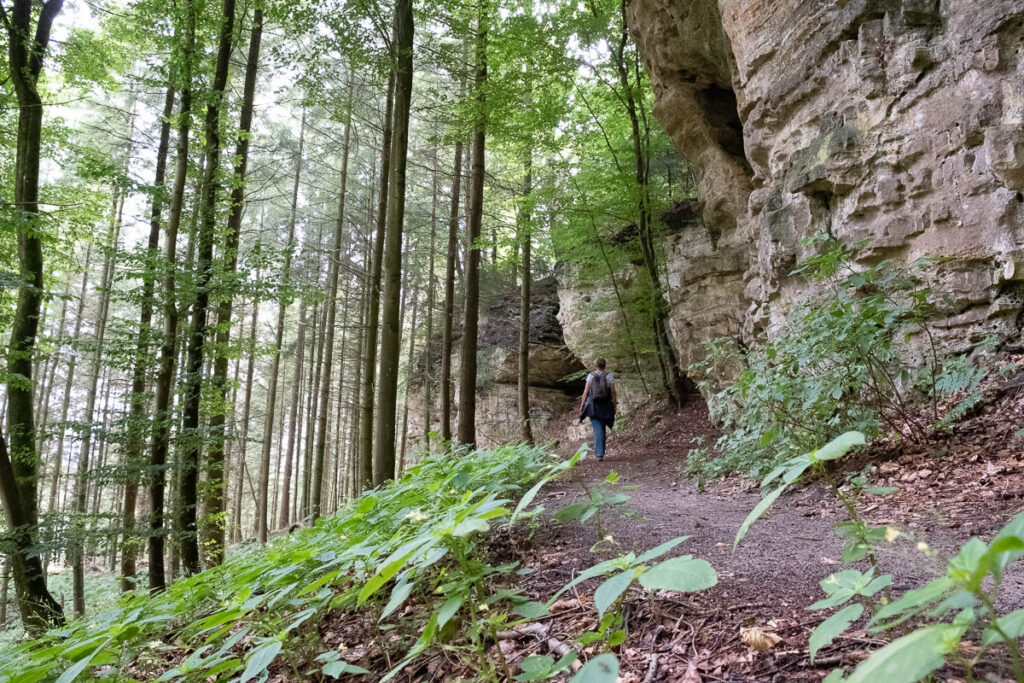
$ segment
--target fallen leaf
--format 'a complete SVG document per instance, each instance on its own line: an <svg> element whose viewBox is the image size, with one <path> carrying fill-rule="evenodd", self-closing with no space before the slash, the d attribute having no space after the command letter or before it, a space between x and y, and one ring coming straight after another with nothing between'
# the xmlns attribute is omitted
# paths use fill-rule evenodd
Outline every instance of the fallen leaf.
<svg viewBox="0 0 1024 683"><path fill-rule="evenodd" d="M766 652L782 641L782 638L775 633L764 631L757 627L741 627L740 630L741 641L758 652Z"/></svg>

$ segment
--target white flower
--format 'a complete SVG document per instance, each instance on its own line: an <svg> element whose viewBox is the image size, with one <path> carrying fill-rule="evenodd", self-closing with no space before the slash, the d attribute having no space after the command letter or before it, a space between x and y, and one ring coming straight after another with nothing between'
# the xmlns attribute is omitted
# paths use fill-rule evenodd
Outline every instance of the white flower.
<svg viewBox="0 0 1024 683"><path fill-rule="evenodd" d="M917 542L917 549L923 553L927 554L930 552L930 548L928 544L923 541Z"/></svg>
<svg viewBox="0 0 1024 683"><path fill-rule="evenodd" d="M482 612L490 610L489 609L488 605L484 603L480 603L477 608L477 609Z"/></svg>
<svg viewBox="0 0 1024 683"><path fill-rule="evenodd" d="M901 535L900 531L891 526L887 526L885 530L885 540L890 543L894 541Z"/></svg>
<svg viewBox="0 0 1024 683"><path fill-rule="evenodd" d="M603 540L610 543L614 541L612 534L608 534L603 537Z"/></svg>
<svg viewBox="0 0 1024 683"><path fill-rule="evenodd" d="M425 520L426 516L418 509L408 512L405 518L418 522Z"/></svg>

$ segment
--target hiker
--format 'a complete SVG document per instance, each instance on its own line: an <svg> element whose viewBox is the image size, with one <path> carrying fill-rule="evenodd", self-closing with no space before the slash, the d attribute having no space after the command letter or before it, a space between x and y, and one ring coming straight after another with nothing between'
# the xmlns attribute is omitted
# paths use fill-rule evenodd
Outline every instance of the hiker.
<svg viewBox="0 0 1024 683"><path fill-rule="evenodd" d="M606 360L598 357L595 362L595 369L587 375L585 388L581 402L580 423L585 418L590 418L594 436L594 451L597 461L603 460L606 450L606 430L611 429L614 425L617 402L617 397L613 374L606 371Z"/></svg>

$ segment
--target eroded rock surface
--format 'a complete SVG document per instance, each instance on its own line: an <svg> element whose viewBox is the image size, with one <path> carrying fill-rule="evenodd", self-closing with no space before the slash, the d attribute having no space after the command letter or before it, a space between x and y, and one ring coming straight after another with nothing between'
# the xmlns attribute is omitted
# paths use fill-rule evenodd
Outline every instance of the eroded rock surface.
<svg viewBox="0 0 1024 683"><path fill-rule="evenodd" d="M656 92L655 113L697 174L701 220L668 237L673 329L682 365L694 359L697 341L722 334L742 334L749 342L780 320L784 303L808 293L808 283L789 274L805 254L802 239L824 232L848 243L871 238L864 260L888 258L910 261L926 255L949 257L930 271L932 289L955 301L938 324L946 350L959 350L989 334L1020 339L1024 301L1024 5L1015 0L631 0L628 20Z"/></svg>
<svg viewBox="0 0 1024 683"><path fill-rule="evenodd" d="M521 432L518 414L518 290L507 288L485 302L480 321L476 418L478 444L482 447L492 447L520 440ZM566 344L561 325L558 320L559 302L554 278L537 281L532 290L529 360L529 376L532 425L536 439L548 438L548 426L569 412L577 405L583 389L582 378L583 365ZM415 452L425 441L426 395L425 377L421 368L413 377L409 391L409 452ZM432 362L431 431L440 432L440 401L436 385L439 360ZM456 376L454 384L453 429L458 425L459 382ZM453 370L458 371L461 349L457 347L453 355Z"/></svg>

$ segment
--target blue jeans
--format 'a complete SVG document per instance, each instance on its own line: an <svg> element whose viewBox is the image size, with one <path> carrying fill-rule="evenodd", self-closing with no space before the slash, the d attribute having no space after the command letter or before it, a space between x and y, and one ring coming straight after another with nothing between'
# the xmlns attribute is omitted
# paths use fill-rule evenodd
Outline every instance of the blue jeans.
<svg viewBox="0 0 1024 683"><path fill-rule="evenodd" d="M594 452L596 457L600 458L605 455L606 429L605 423L599 418L595 417L590 418L594 436Z"/></svg>

